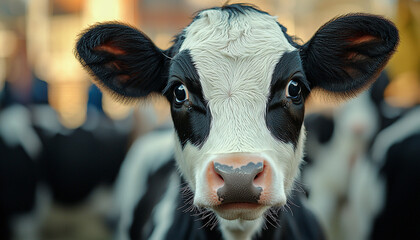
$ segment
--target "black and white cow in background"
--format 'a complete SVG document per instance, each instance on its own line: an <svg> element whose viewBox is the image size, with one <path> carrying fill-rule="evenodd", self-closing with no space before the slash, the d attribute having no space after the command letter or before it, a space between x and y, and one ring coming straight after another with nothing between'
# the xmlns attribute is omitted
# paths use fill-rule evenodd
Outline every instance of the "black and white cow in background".
<svg viewBox="0 0 420 240"><path fill-rule="evenodd" d="M384 98L384 91L389 81L385 74L382 74L372 88L336 111L332 114L315 114L308 116L305 120L307 135L306 159L309 163L303 168L303 182L309 191L308 205L319 220L324 229L328 239L420 239L420 232L417 217L420 213L420 208L417 204L420 200L420 192L416 187L420 182L420 158L420 107L415 107L406 109L393 107L387 104Z"/></svg>
<svg viewBox="0 0 420 240"><path fill-rule="evenodd" d="M376 174L377 169L367 158L368 149L379 128L379 117L376 107L373 103L368 92L364 92L341 107L330 112L313 114L306 117L305 122L307 133L307 145L305 159L307 163L303 168L302 173L303 183L309 195L307 202L308 206L318 218L328 239L366 239L371 224L380 207L381 190ZM365 199L360 198L364 195Z"/></svg>
<svg viewBox="0 0 420 240"><path fill-rule="evenodd" d="M41 239L41 227L45 225L44 220L50 212L50 208L53 203L63 206L75 206L95 202L94 195L100 189L112 186L126 153L132 126L131 118L114 121L93 109L89 110L87 120L79 129L68 129L60 124L57 113L48 105L38 104L27 106L16 104L0 109L0 239L4 240L13 239ZM109 199L112 199L112 191L108 192ZM107 215L107 211L99 214Z"/></svg>
<svg viewBox="0 0 420 240"><path fill-rule="evenodd" d="M200 11L193 20L176 38L172 47L166 50L159 50L146 35L131 27L114 22L95 25L84 32L78 41L76 48L77 56L83 65L95 78L97 84L114 95L128 101L154 94L163 94L170 103L175 132L173 147L173 152L182 180L172 174L165 174L166 178L159 177L159 173L171 172L172 162L166 162L145 180L148 187L128 218L129 224L124 237L160 239L211 239L216 238L233 239L270 238L295 239L318 239L323 237L313 216L300 203L299 196L292 193L302 160L305 131L303 124L305 102L312 89L322 89L332 96L344 98L352 96L366 88L373 82L394 51L398 42L398 31L392 23L381 17L365 14L350 14L332 20L321 27L307 43L299 45L286 33L286 29L267 13L246 5L234 4ZM177 207L181 203L170 197L185 185L191 192L190 198L193 208L205 209L207 213L197 219L210 221L210 225L217 225L221 233L204 228L206 222L196 221ZM270 228L267 223L274 214L278 214L279 228ZM289 202L289 206L297 204L289 213L277 211ZM176 211L176 218L164 217ZM160 146L160 142L155 142L161 152Z"/></svg>

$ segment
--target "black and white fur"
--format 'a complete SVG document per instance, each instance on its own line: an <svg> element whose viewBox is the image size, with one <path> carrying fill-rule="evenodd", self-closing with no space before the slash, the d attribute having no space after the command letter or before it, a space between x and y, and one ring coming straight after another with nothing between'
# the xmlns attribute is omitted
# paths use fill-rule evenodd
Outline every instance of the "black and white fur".
<svg viewBox="0 0 420 240"><path fill-rule="evenodd" d="M418 217L420 213L420 208L418 204L420 200L420 191L416 187L420 182L420 164L419 160L420 152L420 107L416 106L406 112L396 121L378 133L372 146L370 153L370 157L377 168L376 176L379 183L378 188L383 188L379 210L375 216L369 234L369 239L416 239L420 237L420 231L418 227Z"/></svg>
<svg viewBox="0 0 420 240"><path fill-rule="evenodd" d="M333 19L318 30L310 41L301 46L295 43L273 16L247 5L235 4L201 11L185 29L175 38L173 46L167 50L159 50L146 35L131 27L114 22L95 25L82 34L76 46L76 53L83 66L94 76L98 85L127 101L155 94L164 94L170 103L175 130L174 153L179 171L193 193L193 205L211 210L216 214L223 237L227 239L250 239L259 232L264 224L264 215L270 208L284 206L291 195L303 155L305 132L303 125L304 103L312 89L323 89L332 95L344 98L355 95L373 82L394 51L398 42L398 32L392 23L378 16L363 14L352 14ZM235 155L240 154L263 160L265 169L270 169L269 185L265 186L254 209L242 208L226 209L211 189L206 174L215 161Z"/></svg>
<svg viewBox="0 0 420 240"><path fill-rule="evenodd" d="M87 120L82 127L75 129L68 129L60 124L57 113L50 107L45 105L32 105L28 107L16 104L0 110L0 239L39 239L41 235L41 229L53 203L63 206L75 206L90 202L94 193L113 184L126 152L131 126L130 118L119 121L114 121L93 110L89 111ZM109 196L111 200L111 190Z"/></svg>
<svg viewBox="0 0 420 240"><path fill-rule="evenodd" d="M308 145L306 158L310 160L303 172L303 181L309 190L308 206L313 210L325 231L326 235L329 239L418 239L420 233L417 229L417 217L420 210L416 203L420 200L420 191L411 187L420 183L418 158L420 151L417 147L420 143L420 114L419 107L408 109L399 109L386 104L383 94L388 81L387 77L383 74L370 90L336 111L330 116L323 114L309 115L306 122L308 133Z"/></svg>
<svg viewBox="0 0 420 240"><path fill-rule="evenodd" d="M184 180L177 173L175 163L172 157L175 143L172 129L162 129L148 133L136 140L123 163L115 186L116 208L116 213L119 219L114 239L122 240L136 239L222 239L221 233L215 229L218 222L210 211L203 210L199 211L189 205L192 198ZM323 239L323 233L315 217L300 200L302 191L291 195L291 203L286 209L273 209L268 213L266 221L256 235L260 239ZM254 227L251 221L243 228Z"/></svg>

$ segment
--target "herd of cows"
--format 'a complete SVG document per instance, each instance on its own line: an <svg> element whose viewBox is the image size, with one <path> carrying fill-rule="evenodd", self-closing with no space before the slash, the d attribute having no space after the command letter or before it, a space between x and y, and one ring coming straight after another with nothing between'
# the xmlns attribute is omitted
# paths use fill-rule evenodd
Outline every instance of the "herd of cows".
<svg viewBox="0 0 420 240"><path fill-rule="evenodd" d="M39 218L37 210L52 202L68 205L81 204L98 186L107 185L113 188L115 206L109 210L116 224L112 226L115 239L385 239L418 239L420 235L418 224L420 192L418 188L420 163L420 107L398 108L388 105L383 95L389 80L382 70L398 44L398 32L392 23L378 15L350 14L333 19L321 27L307 43L299 46L274 17L249 5L235 4L201 11L175 39L172 48L159 50L145 34L129 26L113 22L95 25L82 33L76 47L76 56L102 89L125 101L161 94L167 98L171 107L173 127L163 127L139 137L129 147L132 118L117 123L94 111L89 114L86 123L80 128L70 130L61 126L55 113L49 106L33 106L29 108L18 105L0 107L0 239L37 239L39 223L34 225L23 235L20 222ZM329 101L346 99L350 101L335 110L305 115L304 110L305 101L313 89L321 90Z"/></svg>

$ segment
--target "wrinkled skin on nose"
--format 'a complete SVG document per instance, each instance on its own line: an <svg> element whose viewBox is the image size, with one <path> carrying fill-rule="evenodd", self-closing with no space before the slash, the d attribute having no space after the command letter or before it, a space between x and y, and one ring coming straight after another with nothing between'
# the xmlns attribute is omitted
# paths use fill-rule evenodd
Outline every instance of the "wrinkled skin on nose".
<svg viewBox="0 0 420 240"><path fill-rule="evenodd" d="M263 171L264 166L262 162L255 163L251 162L238 168L232 168L234 167L215 162L214 167L215 172L220 175L224 182L224 185L217 190L217 195L219 200L222 204L229 203L257 203L260 198L263 188L259 186L254 186L254 179L256 179L257 175Z"/></svg>

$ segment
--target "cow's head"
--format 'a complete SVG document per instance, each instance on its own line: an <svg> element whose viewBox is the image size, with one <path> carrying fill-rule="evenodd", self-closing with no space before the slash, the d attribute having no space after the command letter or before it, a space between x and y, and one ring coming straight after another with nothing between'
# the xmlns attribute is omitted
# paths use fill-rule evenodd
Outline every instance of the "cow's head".
<svg viewBox="0 0 420 240"><path fill-rule="evenodd" d="M345 97L352 96L369 86L382 69L395 49L398 41L398 33L393 24L377 15L351 14L334 19L322 26L308 42L301 46L295 43L273 16L249 6L235 4L223 7L204 10L198 13L190 25L175 38L173 46L167 50L161 50L143 33L131 27L115 23L98 24L85 31L77 43L77 54L80 61L95 78L98 85L125 99L143 98L155 93L164 95L170 103L177 141L176 158L180 170L194 193L194 204L211 209L224 220L243 219L248 220L259 219L268 208L285 204L299 170L299 166L302 160L305 135L303 124L305 102L312 89L322 89L330 95Z"/></svg>

